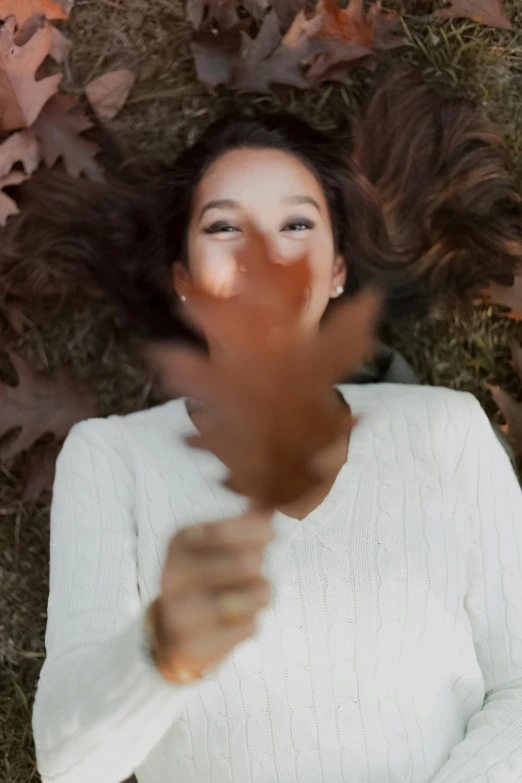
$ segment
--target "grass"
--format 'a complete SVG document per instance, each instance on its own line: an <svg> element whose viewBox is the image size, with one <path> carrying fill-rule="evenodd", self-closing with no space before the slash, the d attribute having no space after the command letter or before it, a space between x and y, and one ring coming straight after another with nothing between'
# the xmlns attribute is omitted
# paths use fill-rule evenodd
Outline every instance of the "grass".
<svg viewBox="0 0 522 783"><path fill-rule="evenodd" d="M219 112L246 104L254 110L290 108L332 132L346 127L346 118L364 96L373 77L367 72L354 72L353 86L332 85L305 94L281 87L268 96L239 96L220 91L211 96L196 82L188 44L189 33L180 0L78 0L67 32L75 39L74 57L63 86L70 91L112 67L131 66L139 72L139 81L127 105L111 126L133 155L157 155L169 160ZM38 780L30 728L31 705L43 654L48 582L48 498L34 507L24 507L20 499L20 485L15 475L0 465L0 780L4 783L25 783ZM453 94L469 97L483 104L504 129L517 175L522 180L522 13L516 0L506 4L514 22L514 31L491 30L466 21L429 20L425 14L431 9L427 0L407 4L404 23L408 44L387 59L412 62L425 76ZM41 369L51 369L68 362L77 376L91 378L98 392L102 413L135 411L151 401L150 388L133 341L121 333L111 311L96 301L70 302L53 314L31 304L27 309L28 327L20 339L4 328L1 334L3 345L20 351ZM430 318L389 331L387 338L407 356L423 382L474 392L491 416L497 416L486 384L500 383L515 392L521 390L509 364L509 344L514 339L522 340L522 327L490 309L477 309L467 318ZM12 372L6 360L0 360L0 373L8 379Z"/></svg>

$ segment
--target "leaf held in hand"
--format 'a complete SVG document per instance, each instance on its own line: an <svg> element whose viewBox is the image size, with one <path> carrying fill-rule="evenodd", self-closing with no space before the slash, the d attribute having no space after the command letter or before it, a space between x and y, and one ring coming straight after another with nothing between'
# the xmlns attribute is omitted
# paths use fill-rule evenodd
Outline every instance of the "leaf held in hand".
<svg viewBox="0 0 522 783"><path fill-rule="evenodd" d="M44 105L56 92L61 78L60 74L55 75L36 81L35 76L36 71L50 52L52 44L50 32L44 20L42 25L23 46L18 46L15 41L17 27L15 19L11 15L0 29L0 130L7 131L31 126L38 116Z"/></svg>
<svg viewBox="0 0 522 783"><path fill-rule="evenodd" d="M64 438L75 423L96 415L97 405L95 396L87 385L73 380L63 368L54 380L34 371L26 361L14 354L10 354L10 358L19 378L19 383L14 388L5 384L0 384L0 438L5 439L0 445L0 460L8 460L25 451L44 435L52 434L58 439ZM16 436L8 437L14 430Z"/></svg>
<svg viewBox="0 0 522 783"><path fill-rule="evenodd" d="M477 23L504 29L512 29L512 24L505 12L503 5L503 0L450 0L450 4L448 8L441 9L435 12L435 16L446 18L469 18Z"/></svg>
<svg viewBox="0 0 522 783"><path fill-rule="evenodd" d="M342 436L348 436L354 424L349 408L340 404L332 385L367 356L373 344L380 299L372 291L339 305L319 333L310 333L302 327L309 294L310 272L306 259L282 262L271 257L264 238L252 230L251 241L238 253L237 262L247 270L240 292L228 298L214 297L186 279L177 281L190 317L204 333L211 347L210 359L193 349L159 346L151 353L167 391L185 394L204 403L204 410L197 415L199 434L190 440L192 446L213 452L229 469L228 487L264 505L281 505L300 498L324 479L317 458Z"/></svg>
<svg viewBox="0 0 522 783"><path fill-rule="evenodd" d="M92 181L99 181L103 179L102 169L94 159L100 149L98 145L78 135L92 127L92 123L83 115L70 113L76 107L76 99L69 96L60 94L53 97L45 107L34 124L33 129L42 146L45 165L50 168L62 157L67 172L73 176L78 177L83 174Z"/></svg>
<svg viewBox="0 0 522 783"><path fill-rule="evenodd" d="M6 175L7 176L0 177L0 226L5 226L7 221L8 217L19 214L19 209L16 203L13 199L3 192L3 188L18 185L27 179L27 175L20 171L13 171Z"/></svg>
<svg viewBox="0 0 522 783"><path fill-rule="evenodd" d="M106 73L90 82L85 88L86 93L90 103L96 115L101 119L109 120L114 118L124 105L135 81L135 76L133 72L128 69L120 69L118 70Z"/></svg>
<svg viewBox="0 0 522 783"><path fill-rule="evenodd" d="M0 7L0 18L5 19L11 15L15 17L20 28L22 27L29 18L35 14L44 14L47 19L63 20L68 18L68 12L65 6L55 0L1 0ZM71 2L70 7L73 7Z"/></svg>

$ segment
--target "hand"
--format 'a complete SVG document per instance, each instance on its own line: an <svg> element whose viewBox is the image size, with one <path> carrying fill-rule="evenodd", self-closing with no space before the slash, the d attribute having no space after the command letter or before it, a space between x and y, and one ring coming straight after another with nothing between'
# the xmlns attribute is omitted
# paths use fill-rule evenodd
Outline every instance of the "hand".
<svg viewBox="0 0 522 783"><path fill-rule="evenodd" d="M261 574L264 547L274 538L270 512L251 510L239 517L214 523L207 523L188 527L178 532L171 540L163 571L160 595L150 609L154 647L152 651L158 669L166 679L173 681L187 681L199 676L206 669L212 669L239 643L256 632L256 612L268 604L270 599L270 586Z"/></svg>

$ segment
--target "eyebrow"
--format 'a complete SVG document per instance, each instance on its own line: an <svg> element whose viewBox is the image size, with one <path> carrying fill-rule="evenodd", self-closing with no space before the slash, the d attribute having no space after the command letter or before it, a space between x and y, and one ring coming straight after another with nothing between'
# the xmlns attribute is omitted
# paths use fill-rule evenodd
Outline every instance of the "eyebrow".
<svg viewBox="0 0 522 783"><path fill-rule="evenodd" d="M316 208L318 212L322 212L321 211L320 207L316 200L309 196L304 196L296 195L283 199L284 203L295 205L303 205L305 204L310 205Z"/></svg>
<svg viewBox="0 0 522 783"><path fill-rule="evenodd" d="M218 200L213 200L204 205L200 213L200 220L206 212L212 209L239 209L241 204L231 199L216 199ZM282 199L282 202L286 204L297 205L310 205L316 208L318 212L321 212L320 207L316 200L309 196L296 195Z"/></svg>
<svg viewBox="0 0 522 783"><path fill-rule="evenodd" d="M202 209L200 213L200 219L208 211L212 209L238 209L240 205L236 201L229 199L220 199L207 202Z"/></svg>

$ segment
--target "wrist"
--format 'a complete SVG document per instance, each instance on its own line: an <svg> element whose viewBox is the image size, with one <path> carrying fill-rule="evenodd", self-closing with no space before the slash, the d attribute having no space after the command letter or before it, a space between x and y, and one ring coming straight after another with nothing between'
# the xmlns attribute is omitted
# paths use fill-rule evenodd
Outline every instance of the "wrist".
<svg viewBox="0 0 522 783"><path fill-rule="evenodd" d="M173 662L167 651L167 646L165 642L165 633L162 625L161 610L161 598L159 595L149 606L145 615L145 630L147 653L150 662L164 679L171 683L186 684L207 676L208 670L199 668L188 662Z"/></svg>

